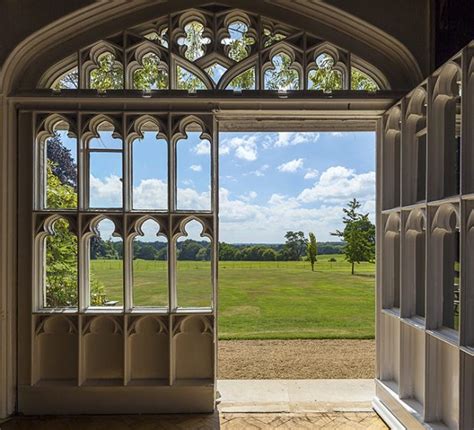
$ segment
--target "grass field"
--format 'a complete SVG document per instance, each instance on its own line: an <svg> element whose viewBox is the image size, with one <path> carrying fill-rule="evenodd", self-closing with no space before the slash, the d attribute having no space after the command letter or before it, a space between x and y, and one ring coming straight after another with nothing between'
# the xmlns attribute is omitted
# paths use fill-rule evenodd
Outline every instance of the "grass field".
<svg viewBox="0 0 474 430"><path fill-rule="evenodd" d="M305 262L219 262L219 339L289 339L374 338L374 296L375 264L365 263L356 266L356 275L351 275L350 266L341 255L331 256L319 256L315 272L311 271L309 263ZM210 300L210 262L180 261L178 265L177 280L178 302L180 306L207 306ZM134 302L139 305L167 305L166 262L134 260ZM91 262L92 274L105 285L108 298L122 303L122 262L111 260L96 260ZM327 261L332 257L338 261L334 263Z"/></svg>

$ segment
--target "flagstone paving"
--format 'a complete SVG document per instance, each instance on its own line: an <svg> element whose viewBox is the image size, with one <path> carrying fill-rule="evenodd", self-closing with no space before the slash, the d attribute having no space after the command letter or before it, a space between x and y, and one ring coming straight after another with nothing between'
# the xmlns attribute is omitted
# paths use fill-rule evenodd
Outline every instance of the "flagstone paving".
<svg viewBox="0 0 474 430"><path fill-rule="evenodd" d="M217 413L209 415L171 415L149 416L100 416L56 417L18 417L0 425L1 430L122 430L167 430L171 429L182 430L208 430L286 429L296 430L303 429L323 429L354 430L362 429L375 430L380 430L388 428L374 412L341 412L339 413L318 413L312 414L262 413L258 414L236 413Z"/></svg>

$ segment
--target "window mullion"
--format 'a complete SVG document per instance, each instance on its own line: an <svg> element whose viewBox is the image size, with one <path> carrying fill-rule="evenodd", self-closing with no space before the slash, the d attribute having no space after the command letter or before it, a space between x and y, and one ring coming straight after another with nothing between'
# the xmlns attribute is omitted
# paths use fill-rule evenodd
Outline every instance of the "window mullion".
<svg viewBox="0 0 474 430"><path fill-rule="evenodd" d="M177 308L176 273L176 240L173 236L174 220L172 215L176 210L176 196L177 192L176 175L176 147L177 143L172 134L172 116L170 113L168 116L168 196L169 220L169 230L170 228L168 243L168 271L169 293L169 308L171 312L175 311Z"/></svg>

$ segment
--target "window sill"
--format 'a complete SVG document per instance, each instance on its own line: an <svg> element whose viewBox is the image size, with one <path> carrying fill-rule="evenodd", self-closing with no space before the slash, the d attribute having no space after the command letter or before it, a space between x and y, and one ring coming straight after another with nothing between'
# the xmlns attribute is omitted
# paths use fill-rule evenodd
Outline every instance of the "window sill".
<svg viewBox="0 0 474 430"><path fill-rule="evenodd" d="M382 313L389 316L393 318L393 317L400 318L400 309L398 308L383 308L382 311Z"/></svg>
<svg viewBox="0 0 474 430"><path fill-rule="evenodd" d="M34 311L33 312L34 315L42 315L63 314L78 314L79 312L77 308L56 308L52 309L46 308L41 308Z"/></svg>
<svg viewBox="0 0 474 430"><path fill-rule="evenodd" d="M210 306L209 308L178 308L171 312L171 314L177 315L198 314L204 314L206 315L213 314L213 310Z"/></svg>
<svg viewBox="0 0 474 430"><path fill-rule="evenodd" d="M415 316L411 316L413 317L406 318L402 318L402 322L403 322L408 325L415 328L415 329L424 331L425 329L425 319L421 317Z"/></svg>
<svg viewBox="0 0 474 430"><path fill-rule="evenodd" d="M443 342L455 347L459 347L459 333L452 329L443 327L433 330L427 330L427 334L428 333L435 338Z"/></svg>
<svg viewBox="0 0 474 430"><path fill-rule="evenodd" d="M474 357L474 347L472 346L461 346L461 348L460 349L467 354L472 357Z"/></svg>

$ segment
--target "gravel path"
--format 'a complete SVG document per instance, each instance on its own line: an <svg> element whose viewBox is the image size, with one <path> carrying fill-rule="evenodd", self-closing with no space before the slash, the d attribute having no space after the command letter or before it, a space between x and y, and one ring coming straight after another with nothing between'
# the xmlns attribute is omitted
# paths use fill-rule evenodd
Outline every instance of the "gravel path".
<svg viewBox="0 0 474 430"><path fill-rule="evenodd" d="M222 379L365 379L373 378L375 371L375 340L246 340L244 341L219 341L219 362L218 377Z"/></svg>

